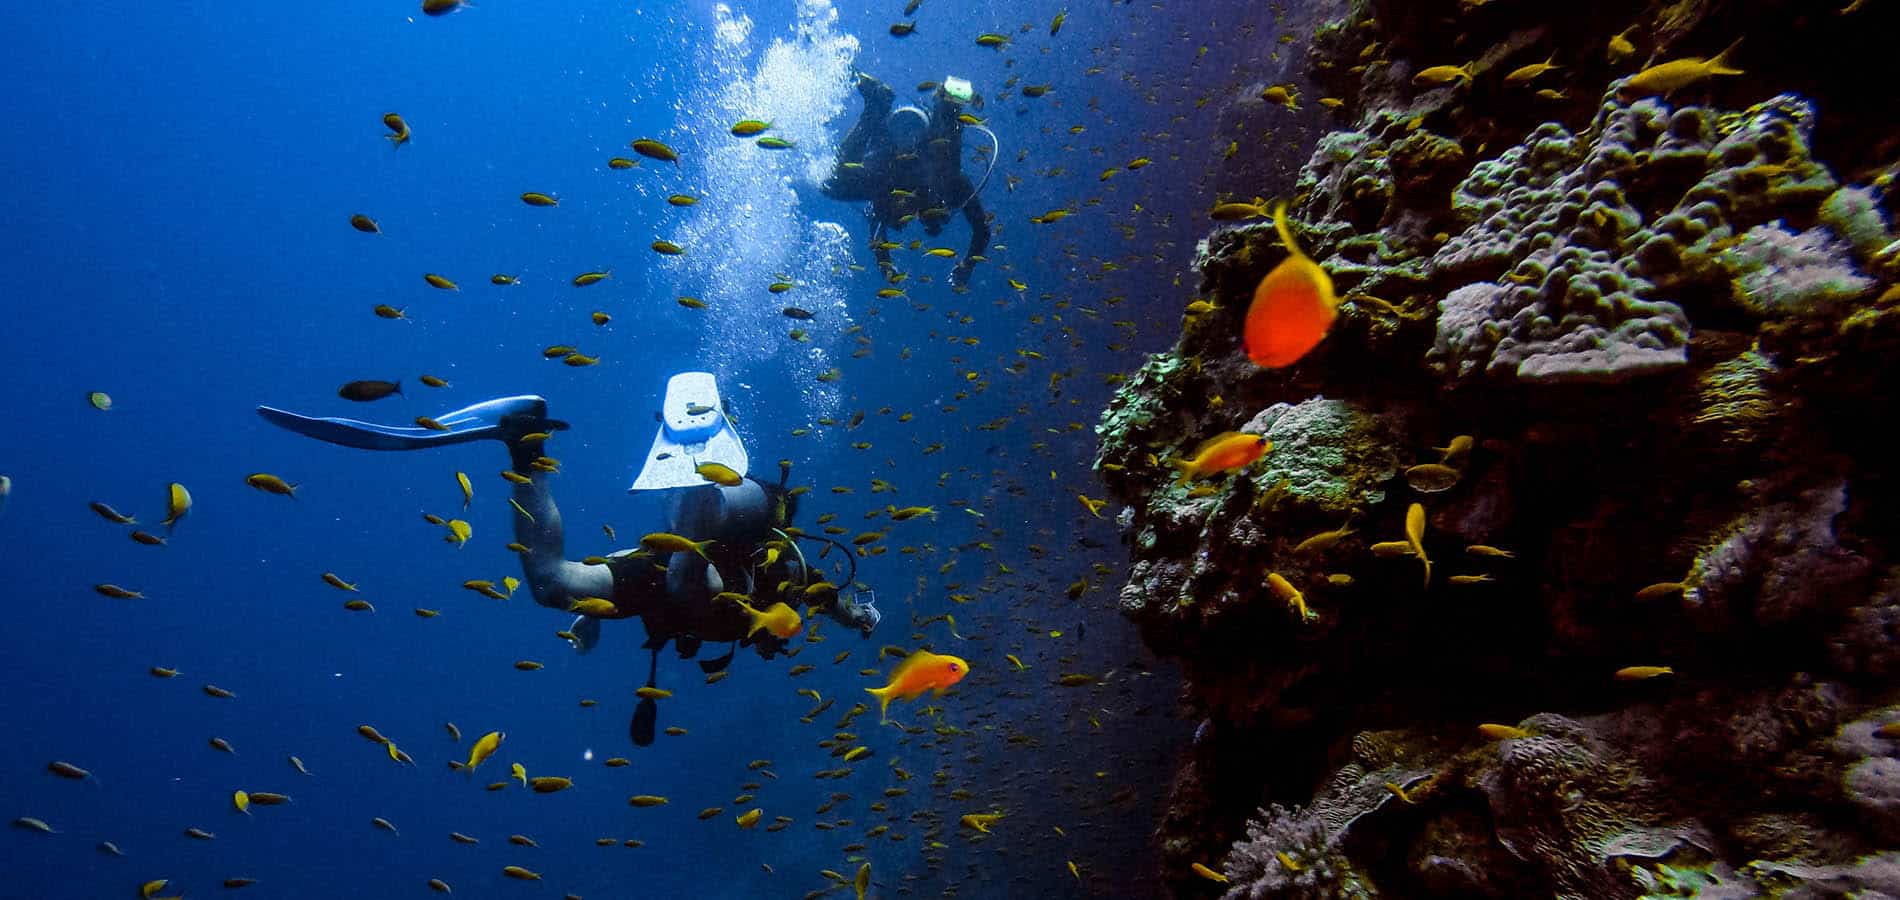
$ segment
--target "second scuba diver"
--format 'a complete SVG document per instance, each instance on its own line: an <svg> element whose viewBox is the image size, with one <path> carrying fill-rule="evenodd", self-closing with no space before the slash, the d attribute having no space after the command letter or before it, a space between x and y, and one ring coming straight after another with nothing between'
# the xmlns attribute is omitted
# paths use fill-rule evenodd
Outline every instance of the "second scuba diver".
<svg viewBox="0 0 1900 900"><path fill-rule="evenodd" d="M921 221L928 236L937 236L949 220L960 211L972 231L968 249L949 276L953 286L966 285L974 265L986 251L992 234L979 196L989 173L974 185L962 170L964 123L958 118L975 97L968 82L952 76L935 90L932 110L927 112L916 105L893 106L895 96L891 88L871 76L859 74L857 88L864 100L863 113L838 148L836 168L820 187L822 194L840 201L870 202L871 240L878 263L888 278L894 270L887 244L890 231L904 229L912 220ZM981 128L991 139L990 167L994 166L997 149L994 135Z"/></svg>

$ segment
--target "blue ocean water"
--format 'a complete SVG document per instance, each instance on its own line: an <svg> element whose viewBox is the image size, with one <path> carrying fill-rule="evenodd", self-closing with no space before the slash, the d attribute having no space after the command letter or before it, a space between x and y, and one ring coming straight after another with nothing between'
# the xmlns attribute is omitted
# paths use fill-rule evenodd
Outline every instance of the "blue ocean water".
<svg viewBox="0 0 1900 900"><path fill-rule="evenodd" d="M1235 104L1289 64L1271 38L1289 26L1253 5L1074 4L1059 35L1048 34L1061 2L922 4L914 36L891 38L902 3L532 4L495 0L437 19L404 2L343 1L316 5L197 3L0 8L11 139L0 146L8 324L0 334L9 428L0 432L0 471L13 482L0 522L8 621L0 811L46 820L58 834L7 829L0 894L23 897L126 897L151 878L201 897L240 875L253 896L426 896L435 877L463 896L800 896L870 861L874 896L1152 896L1149 827L1164 798L1168 756L1194 726L1169 716L1174 687L1114 612L1121 553L1112 523L1088 515L1094 422L1117 374L1168 343L1195 280L1187 265L1216 193L1259 193L1258 174L1298 153L1291 131L1269 142L1261 104ZM830 511L849 529L886 503L938 506L941 517L892 525L890 553L858 561L888 618L869 641L830 627L794 661L740 654L728 679L709 687L693 663L661 656L661 722L689 732L632 748L626 723L648 663L637 624L611 621L600 649L578 657L552 634L568 620L520 595L501 603L462 590L463 580L520 576L495 444L381 455L318 444L264 424L257 404L402 423L492 396L535 392L574 428L551 443L569 557L608 552L659 526L657 502L627 494L666 376L690 368L717 372L759 470L789 458L795 483L813 485L798 524ZM909 297L879 302L862 213L809 191L858 109L851 71L873 72L899 90L955 73L995 96L1011 78L1053 90L985 105L1001 151L983 199L997 219L996 244L965 295L948 290L949 261L901 253ZM943 730L912 736L861 717L851 728L876 754L839 782L811 777L839 763L822 747L887 644L962 654L974 673L946 696L893 707L898 719ZM163 547L141 546L86 507L104 500L157 533L171 481L188 485L196 505ZM576 783L553 796L482 789L514 763ZM725 126L745 116L769 119L799 146L775 154L729 136ZM606 164L641 136L667 140L683 159L619 172ZM403 379L405 395L361 407L335 397L338 384L360 378ZM487 730L507 732L501 753L472 777L446 767ZM731 818L751 804L795 820L784 832L740 831ZM324 571L360 584L375 613L345 612ZM422 514L467 517L475 538L458 550ZM234 789L287 792L291 804L236 813ZM574 344L603 362L575 369L542 358L547 344ZM370 723L417 759L404 768L355 732ZM957 827L957 816L985 810L1008 816L986 839ZM260 470L301 485L293 501L245 485ZM380 118L400 112L415 137L392 151ZM811 725L803 686L839 701ZM92 770L87 783L47 775L52 759ZM684 257L658 258L647 245L664 237L688 247ZM962 637L911 622L952 612ZM1071 671L1107 676L1094 688L1056 686ZM504 879L504 864L544 873L538 886ZM102 581L144 592L129 602L95 594ZM868 411L855 432L813 422ZM671 797L662 809L628 808L637 792ZM558 195L556 209L524 206L524 190ZM474 479L475 501L464 514L456 471ZM926 246L963 247L961 221ZM809 324L779 316L786 302L818 312ZM984 30L1011 36L1002 51L974 45ZM834 790L853 795L826 816L812 812ZM352 213L375 217L383 234L352 231ZM1049 227L1028 219L1059 207L1075 214ZM459 292L429 288L424 272L453 277ZM583 289L569 279L593 269L613 276ZM663 202L675 191L703 197L686 210ZM406 309L406 322L375 317L381 303ZM1144 155L1150 167L1097 177ZM769 758L775 781L746 768Z"/></svg>

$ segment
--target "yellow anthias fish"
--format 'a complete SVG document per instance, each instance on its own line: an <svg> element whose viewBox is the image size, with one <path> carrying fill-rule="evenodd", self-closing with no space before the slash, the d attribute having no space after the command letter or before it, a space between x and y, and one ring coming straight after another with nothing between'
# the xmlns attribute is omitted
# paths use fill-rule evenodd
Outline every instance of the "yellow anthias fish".
<svg viewBox="0 0 1900 900"><path fill-rule="evenodd" d="M748 605L739 595L721 594L746 612L751 622L747 634L750 636L763 628L781 639L788 639L796 635L802 628L802 621L798 613L785 603L779 602L773 604L763 611L758 610Z"/></svg>
<svg viewBox="0 0 1900 900"><path fill-rule="evenodd" d="M691 552L710 562L710 558L704 549L714 544L712 540L696 542L679 535L665 532L657 532L644 535L640 542L643 547L656 553L668 553Z"/></svg>
<svg viewBox="0 0 1900 900"><path fill-rule="evenodd" d="M1718 75L1740 75L1744 72L1731 66L1728 59L1742 41L1738 39L1713 58L1688 57L1662 63L1648 68L1625 81L1617 90L1618 98L1627 101L1660 94L1666 95Z"/></svg>
<svg viewBox="0 0 1900 900"><path fill-rule="evenodd" d="M888 704L894 699L913 699L929 689L940 694L961 680L968 672L968 664L959 657L934 653L921 649L912 653L894 669L885 687L864 689L878 699L881 723L887 721Z"/></svg>
<svg viewBox="0 0 1900 900"><path fill-rule="evenodd" d="M472 484L469 478L465 473L459 471L455 473L458 484L464 496L464 508L466 511L472 502L473 491Z"/></svg>
<svg viewBox="0 0 1900 900"><path fill-rule="evenodd" d="M1201 444L1190 457L1170 459L1168 463L1181 471L1177 484L1184 486L1194 479L1241 468L1254 462L1271 449L1272 444L1261 435L1241 432L1227 432L1209 439Z"/></svg>
<svg viewBox="0 0 1900 900"><path fill-rule="evenodd" d="M464 520L455 519L449 521L446 526L450 533L444 537L445 541L456 544L458 548L463 547L472 535L472 526Z"/></svg>
<svg viewBox="0 0 1900 900"><path fill-rule="evenodd" d="M728 466L714 462L699 463L695 468L696 473L709 482L728 487L738 486L743 483L743 476Z"/></svg>
<svg viewBox="0 0 1900 900"><path fill-rule="evenodd" d="M527 774L523 765L519 763L513 763L511 766L511 776L525 787L528 785L528 779Z"/></svg>
<svg viewBox="0 0 1900 900"><path fill-rule="evenodd" d="M1421 504L1413 503L1408 507L1405 526L1407 544L1423 564L1425 585L1429 586L1431 564L1422 546L1422 538L1425 526L1425 513Z"/></svg>
<svg viewBox="0 0 1900 900"><path fill-rule="evenodd" d="M476 741L472 748L468 759L465 765L465 769L471 772L494 753L505 738L505 733L498 731L493 731L486 734Z"/></svg>
<svg viewBox="0 0 1900 900"><path fill-rule="evenodd" d="M963 815L959 820L961 825L986 834L990 833L989 826L1002 819L1005 815L998 813L974 813Z"/></svg>
<svg viewBox="0 0 1900 900"><path fill-rule="evenodd" d="M173 482L168 487L168 515L162 522L168 529L173 527L189 513L193 503L191 493L180 483Z"/></svg>

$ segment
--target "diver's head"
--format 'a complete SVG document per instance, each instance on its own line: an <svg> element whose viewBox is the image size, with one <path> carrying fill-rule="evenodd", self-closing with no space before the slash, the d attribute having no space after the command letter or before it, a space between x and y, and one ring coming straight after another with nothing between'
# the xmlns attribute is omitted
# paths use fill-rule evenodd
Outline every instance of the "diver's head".
<svg viewBox="0 0 1900 900"><path fill-rule="evenodd" d="M904 105L892 110L886 118L886 130L892 146L901 150L914 148L922 144L929 131L930 123L928 114L915 105Z"/></svg>

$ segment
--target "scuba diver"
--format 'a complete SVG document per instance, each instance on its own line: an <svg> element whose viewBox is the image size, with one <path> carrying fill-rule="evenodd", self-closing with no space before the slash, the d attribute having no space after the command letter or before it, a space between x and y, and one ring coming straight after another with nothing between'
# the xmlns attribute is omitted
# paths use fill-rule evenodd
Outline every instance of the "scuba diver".
<svg viewBox="0 0 1900 900"><path fill-rule="evenodd" d="M713 374L689 371L669 378L656 434L646 460L629 491L662 490L669 532L699 543L699 548L662 554L643 549L618 551L593 564L566 559L562 522L548 481L556 466L543 460L543 441L568 424L547 417L547 402L537 395L497 398L436 417L437 428L382 425L341 418L313 418L261 405L257 412L272 424L330 443L370 450L414 450L492 439L508 447L513 474L514 527L527 585L538 605L571 612L584 601L607 600L574 620L567 633L577 652L586 653L598 643L601 619L641 618L651 653L647 686L654 686L659 651L671 640L681 659L694 658L703 642L733 644L722 657L698 662L706 674L725 670L741 645L768 659L784 649L786 639L754 624L756 610L806 604L867 637L882 618L872 602L848 599L806 565L797 541L823 541L840 547L852 569L843 585L855 583L855 559L850 548L823 536L788 533L798 500L784 487L790 466L784 463L776 485L745 476L749 460L721 401ZM650 697L641 699L630 730L637 746L651 743L658 710ZM699 465L715 462L740 477L735 485L714 484L698 473ZM747 595L744 604L715 596L724 592Z"/></svg>
<svg viewBox="0 0 1900 900"><path fill-rule="evenodd" d="M950 275L952 285L966 285L973 267L988 247L991 233L979 196L994 168L999 148L994 133L979 125L969 126L985 133L991 140L988 167L974 186L962 170L964 124L959 119L963 106L975 100L969 81L950 76L936 89L932 111L908 104L893 109L894 91L882 82L860 72L856 86L864 101L863 113L838 148L838 165L819 189L826 196L846 202L870 202L871 240L879 266L888 278L894 270L887 244L890 230L901 230L913 220L921 220L928 235L937 236L952 216L961 211L972 232L968 250Z"/></svg>

